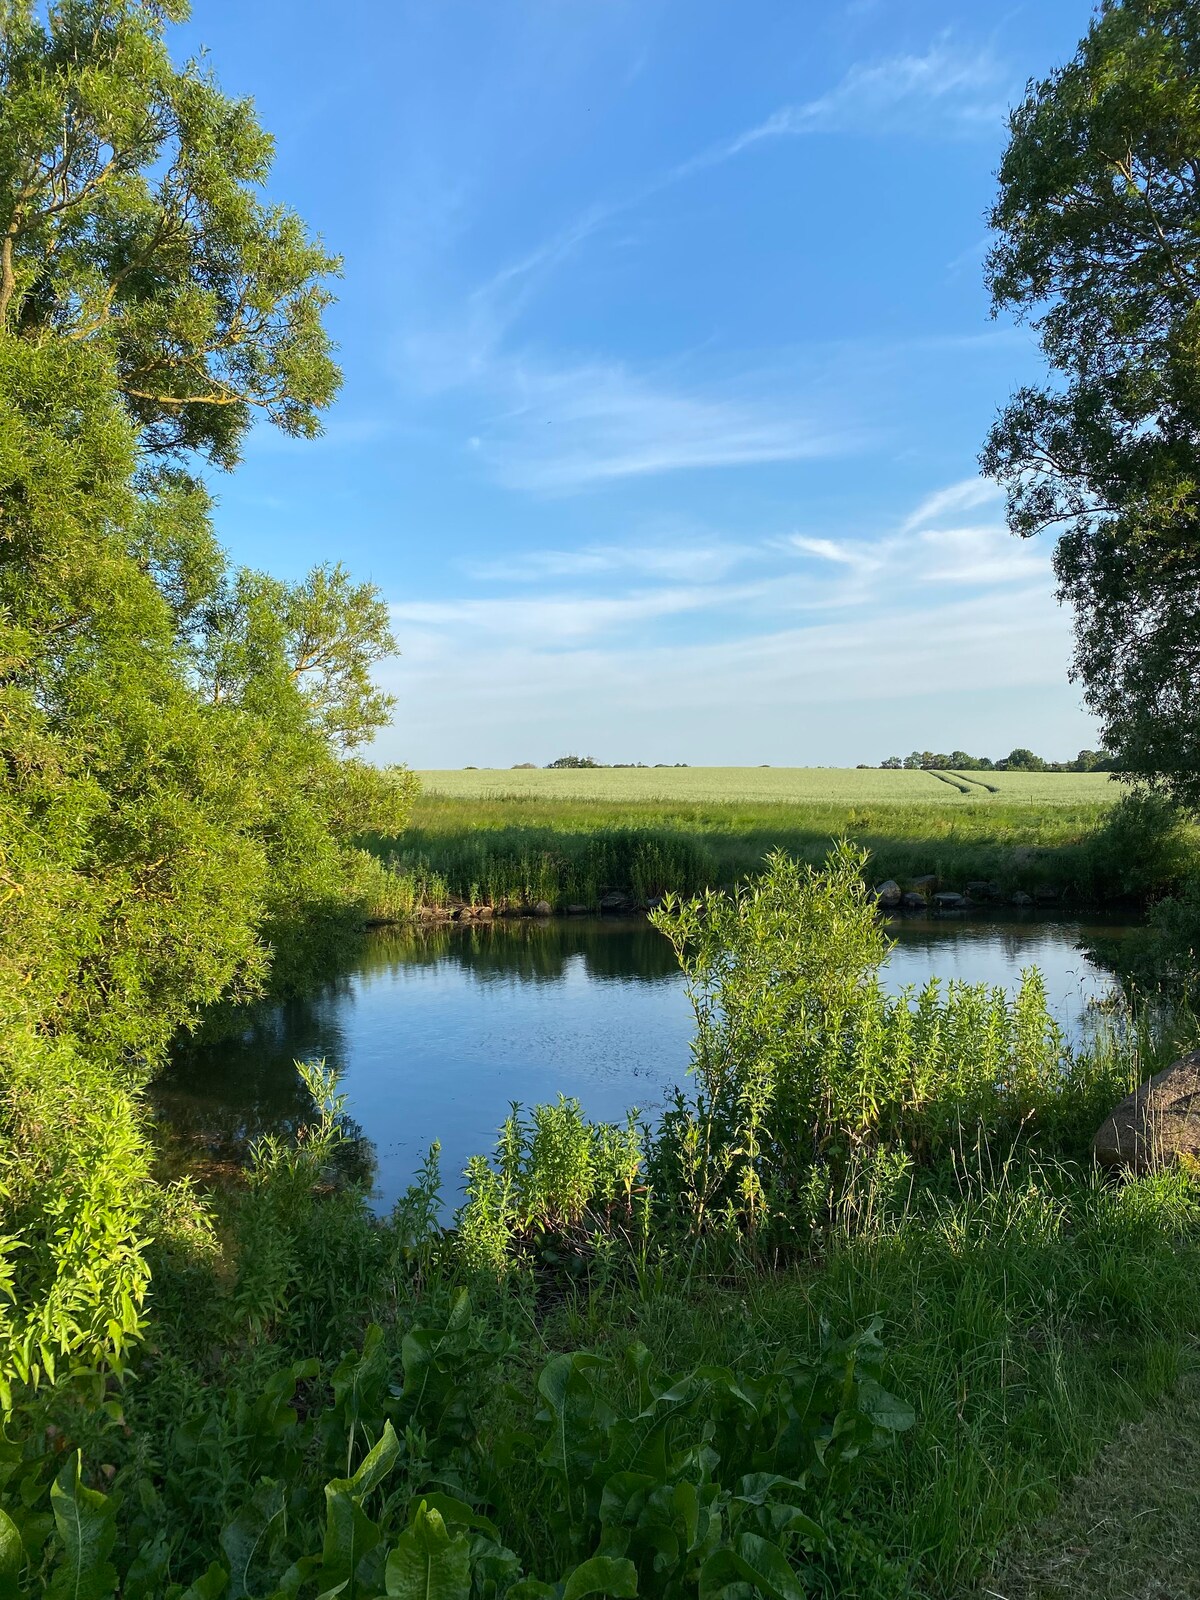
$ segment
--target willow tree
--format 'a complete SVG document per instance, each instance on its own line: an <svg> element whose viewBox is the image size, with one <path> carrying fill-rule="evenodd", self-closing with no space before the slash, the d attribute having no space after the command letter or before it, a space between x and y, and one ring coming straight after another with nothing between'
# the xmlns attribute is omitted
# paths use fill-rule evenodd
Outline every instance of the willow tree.
<svg viewBox="0 0 1200 1600"><path fill-rule="evenodd" d="M172 61L167 31L187 14L182 0L62 0L48 6L0 2L0 766L0 1024L75 1039L108 1061L143 1063L214 998L260 985L269 953L314 914L344 904L355 828L398 825L408 805L408 780L353 759L391 710L370 677L373 664L395 649L381 597L332 566L296 585L230 569L215 537L197 461L232 469L249 429L260 419L298 437L313 436L340 380L322 320L337 263L292 212L265 202L273 148L248 101L226 98L206 69Z"/></svg>
<svg viewBox="0 0 1200 1600"><path fill-rule="evenodd" d="M1055 567L1062 596L1077 616L1074 670L1120 769L1192 807L1200 806L1200 9L1190 0L1105 0L1072 61L1031 88L1011 119L1011 138L1001 165L988 274L994 308L1032 317L1050 371L1046 383L1019 389L994 425L981 458L983 469L1006 484L1010 525L1018 535L1056 532Z"/></svg>

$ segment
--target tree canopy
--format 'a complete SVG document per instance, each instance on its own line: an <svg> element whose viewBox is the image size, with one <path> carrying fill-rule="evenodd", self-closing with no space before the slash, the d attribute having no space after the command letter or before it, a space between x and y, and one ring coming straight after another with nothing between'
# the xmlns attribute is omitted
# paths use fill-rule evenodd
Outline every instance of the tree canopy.
<svg viewBox="0 0 1200 1600"><path fill-rule="evenodd" d="M171 64L164 29L187 11L178 0L62 0L49 8L0 4L0 822L0 1027L77 1043L95 1059L132 1067L153 1061L173 1034L218 998L253 992L314 924L352 902L370 864L352 845L357 830L402 824L413 787L405 771L381 771L354 757L391 714L371 669L395 648L381 596L330 564L293 583L231 566L212 530L210 493L193 469L197 454L228 468L256 414L292 433L312 434L339 381L321 319L334 263L291 213L262 201L272 150L248 103L226 99L208 73Z"/></svg>
<svg viewBox="0 0 1200 1600"><path fill-rule="evenodd" d="M1022 537L1051 529L1059 534L1054 563L1062 597L1076 608L1075 671L1120 770L1197 807L1200 802L1200 405L1200 12L1190 0L1105 0L1072 61L1029 90L1014 114L991 221L997 235L986 269L994 307L1033 317L1050 370L1048 382L1016 392L990 432L980 464L1007 487L1009 524Z"/></svg>
<svg viewBox="0 0 1200 1600"><path fill-rule="evenodd" d="M332 298L326 282L339 265L288 209L264 204L258 192L269 176L273 141L259 126L250 101L228 99L199 64L173 65L164 36L165 24L187 16L185 0L63 0L44 10L28 0L7 0L0 37L0 326L33 344L50 338L106 345L130 414L141 430L143 448L158 453L200 451L229 466L257 410L291 434L313 435L340 382L321 314Z"/></svg>

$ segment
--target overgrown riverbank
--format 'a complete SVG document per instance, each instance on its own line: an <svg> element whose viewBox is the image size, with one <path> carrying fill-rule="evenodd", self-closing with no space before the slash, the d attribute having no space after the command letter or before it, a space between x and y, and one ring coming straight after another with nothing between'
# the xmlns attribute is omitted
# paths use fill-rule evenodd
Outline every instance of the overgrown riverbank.
<svg viewBox="0 0 1200 1600"><path fill-rule="evenodd" d="M689 975L696 1011L696 1082L656 1128L591 1126L567 1103L511 1120L492 1157L468 1167L468 1202L451 1233L440 1228L434 1164L382 1223L335 1177L344 1123L330 1082L309 1073L317 1111L295 1142L262 1142L246 1184L198 1196L147 1181L145 1142L98 1100L57 1101L43 1079L18 1088L17 1105L60 1128L54 1172L10 1164L3 1181L26 1198L26 1235L40 1255L20 1268L27 1294L7 1332L10 1434L20 1444L2 1494L10 1574L29 1588L99 1571L98 1595L215 1597L443 1594L451 1600L587 1595L947 1595L982 1570L1005 1533L1042 1510L1118 1425L1173 1385L1200 1330L1200 1192L1184 1171L1104 1179L1090 1165L1090 1133L1117 1097L1190 1039L1189 1021L1113 1027L1081 1055L1066 1050L1033 977L1016 1000L961 985L890 999L875 981L884 944L852 853L812 875L779 857L747 898L709 900L659 917Z"/></svg>
<svg viewBox="0 0 1200 1600"><path fill-rule="evenodd" d="M758 871L773 848L813 865L823 859L832 838L847 836L869 853L867 874L875 884L891 878L905 889L931 876L944 888L963 890L973 881L993 885L1000 900L1018 893L1081 905L1143 903L1172 889L1187 876L1197 858L1196 834L1154 802L1037 804L993 799L952 804L734 803L681 804L526 798L456 798L422 792L402 835L370 834L364 843L388 870L370 898L371 913L384 918L459 906L486 906L496 911L602 907L606 896L616 905L641 906L669 892L687 894L744 881Z"/></svg>

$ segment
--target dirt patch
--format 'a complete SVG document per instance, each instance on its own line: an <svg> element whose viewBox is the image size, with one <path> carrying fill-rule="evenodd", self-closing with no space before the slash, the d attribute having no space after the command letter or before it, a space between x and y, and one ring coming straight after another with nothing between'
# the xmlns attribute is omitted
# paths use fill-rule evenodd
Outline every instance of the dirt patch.
<svg viewBox="0 0 1200 1600"><path fill-rule="evenodd" d="M1192 1374L1176 1391L1140 1421L1126 1426L1087 1473L1070 1485L1053 1517L1022 1534L1001 1554L990 1577L974 1592L978 1600L1189 1600L1200 1600L1200 1374Z"/></svg>

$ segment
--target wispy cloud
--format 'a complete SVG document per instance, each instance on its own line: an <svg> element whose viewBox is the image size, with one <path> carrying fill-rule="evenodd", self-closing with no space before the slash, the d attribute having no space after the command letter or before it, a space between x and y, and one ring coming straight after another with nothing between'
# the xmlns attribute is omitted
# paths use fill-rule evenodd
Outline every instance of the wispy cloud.
<svg viewBox="0 0 1200 1600"><path fill-rule="evenodd" d="M1048 575L1049 565L1045 548L1017 541L1006 529L992 525L929 530L919 534L918 567L922 581L937 584L953 584L968 587L1009 585Z"/></svg>
<svg viewBox="0 0 1200 1600"><path fill-rule="evenodd" d="M542 647L557 647L619 632L665 618L729 603L732 596L714 585L657 589L605 596L560 594L428 602L416 601L394 603L391 608L393 620L401 631L410 624L423 630L467 629L473 637L533 639Z"/></svg>
<svg viewBox="0 0 1200 1600"><path fill-rule="evenodd" d="M868 549L826 538L792 534L783 542L785 546L839 565L850 567L858 571L874 571L881 565L879 556Z"/></svg>
<svg viewBox="0 0 1200 1600"><path fill-rule="evenodd" d="M734 399L708 385L672 386L620 362L520 348L513 337L539 291L582 247L619 218L704 170L735 159L769 142L823 133L959 135L996 120L1003 105L1004 70L987 49L969 49L942 35L927 50L857 63L826 93L776 109L760 122L612 197L596 200L538 244L479 282L447 313L414 318L401 342L399 365L407 380L435 393L469 386L496 408L496 420L479 425L470 443L497 481L509 488L541 494L567 494L617 480L704 467L726 467L808 459L847 451L860 442L842 422L829 427L784 398Z"/></svg>
<svg viewBox="0 0 1200 1600"><path fill-rule="evenodd" d="M823 95L776 109L767 118L675 167L670 175L673 182L734 158L765 142L814 134L843 133L877 136L901 133L963 136L996 126L1007 105L1007 74L988 49L963 49L943 35L923 54L904 54L853 65L837 85Z"/></svg>
<svg viewBox="0 0 1200 1600"><path fill-rule="evenodd" d="M530 584L550 580L583 578L626 573L675 581L713 582L725 576L741 561L754 554L753 547L730 543L695 543L662 546L644 545L591 545L578 550L549 550L522 552L501 560L463 563L463 569L474 581Z"/></svg>
<svg viewBox="0 0 1200 1600"><path fill-rule="evenodd" d="M566 494L621 479L683 470L810 459L843 453L859 442L856 432L803 414L798 407L697 395L661 385L617 363L594 363L562 368L521 361L507 373L511 406L488 431L478 436L475 448L503 486L544 494Z"/></svg>
<svg viewBox="0 0 1200 1600"><path fill-rule="evenodd" d="M973 477L952 484L925 497L902 523L902 531L911 532L948 515L956 515L1001 500L1003 492L993 480Z"/></svg>
<svg viewBox="0 0 1200 1600"><path fill-rule="evenodd" d="M944 714L948 695L992 697L995 732L976 730L977 745L1019 740L1021 716L1057 717L1064 745L1087 738L1065 678L1071 620L1055 603L1047 551L1011 538L999 520L964 523L961 514L993 499L992 487L972 478L934 490L882 531L860 537L803 532L752 541L708 537L712 563L693 565L686 583L681 549L609 544L541 551L471 570L476 581L522 582L523 590L395 604L392 612L405 654L386 674L402 705L397 748L428 761L549 759L557 750L585 744L610 758L743 760L780 759L778 728L823 724L825 745L851 760L875 757L930 735L915 724L902 735L903 720ZM845 735L849 706L863 746L855 749ZM968 744L969 718L945 738Z"/></svg>

